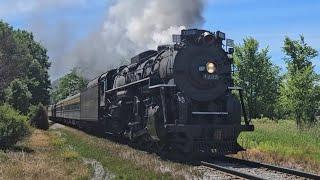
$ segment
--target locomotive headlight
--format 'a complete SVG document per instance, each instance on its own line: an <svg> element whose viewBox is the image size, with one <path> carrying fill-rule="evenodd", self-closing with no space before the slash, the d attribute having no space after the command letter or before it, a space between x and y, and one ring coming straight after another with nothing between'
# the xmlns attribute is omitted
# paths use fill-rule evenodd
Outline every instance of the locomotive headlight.
<svg viewBox="0 0 320 180"><path fill-rule="evenodd" d="M213 74L216 70L216 65L214 63L208 62L206 65L206 69L209 74Z"/></svg>

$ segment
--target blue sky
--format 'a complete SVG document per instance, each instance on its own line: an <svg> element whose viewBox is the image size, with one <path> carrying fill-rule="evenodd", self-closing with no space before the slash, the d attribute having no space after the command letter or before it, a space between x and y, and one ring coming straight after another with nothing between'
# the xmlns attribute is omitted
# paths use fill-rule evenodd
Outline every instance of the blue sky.
<svg viewBox="0 0 320 180"><path fill-rule="evenodd" d="M270 0L266 1L256 0L212 0L205 10L204 15L206 22L204 26L209 29L220 29L225 32L226 32L229 37L234 39L237 43L241 43L243 38L251 36L257 39L260 43L261 47L269 47L273 62L283 68L286 68L283 59L284 55L281 49L284 37L287 36L297 39L301 33L305 36L307 42L320 52L320 0ZM320 58L318 57L314 60L317 72L320 72Z"/></svg>
<svg viewBox="0 0 320 180"><path fill-rule="evenodd" d="M320 0L270 0L266 1L256 0L209 0L204 10L203 14L205 21L203 28L213 31L220 30L227 34L228 38L234 39L236 43L241 43L243 38L251 36L257 39L260 43L261 47L265 47L269 46L271 56L274 63L285 69L285 65L283 59L284 55L281 49L284 37L287 36L297 39L299 34L303 34L307 42L320 52ZM101 24L106 16L107 10L111 0L16 0L0 0L0 18L7 22L16 28L21 28L33 31L37 39L43 43L49 50L49 55L55 54L73 47L77 41L83 39L98 28ZM320 73L320 58L318 57L313 61L316 66L316 71ZM65 39L64 43L54 41L59 38ZM68 26L68 28L63 27Z"/></svg>

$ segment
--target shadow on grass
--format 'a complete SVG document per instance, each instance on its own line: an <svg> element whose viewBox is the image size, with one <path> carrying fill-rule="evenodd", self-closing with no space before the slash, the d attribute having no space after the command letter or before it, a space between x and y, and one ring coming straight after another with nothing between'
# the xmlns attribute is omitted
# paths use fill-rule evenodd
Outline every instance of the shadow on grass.
<svg viewBox="0 0 320 180"><path fill-rule="evenodd" d="M31 153L32 153L36 152L32 149L28 147L21 145L15 145L15 146L7 148L1 149L5 152L20 152Z"/></svg>

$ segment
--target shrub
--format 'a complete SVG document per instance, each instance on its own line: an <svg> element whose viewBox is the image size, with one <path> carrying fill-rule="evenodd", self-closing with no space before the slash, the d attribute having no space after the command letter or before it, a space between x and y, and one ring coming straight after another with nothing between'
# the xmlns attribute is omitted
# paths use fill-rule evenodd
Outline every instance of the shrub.
<svg viewBox="0 0 320 180"><path fill-rule="evenodd" d="M13 145L24 137L29 134L29 128L27 124L27 117L21 115L15 110L10 106L5 104L5 105L0 106L0 148L3 149L8 148Z"/></svg>
<svg viewBox="0 0 320 180"><path fill-rule="evenodd" d="M29 110L30 110L29 115L30 121L30 125L36 128L44 130L47 130L49 127L48 117L46 108L40 103L39 105L35 106L31 106Z"/></svg>
<svg viewBox="0 0 320 180"><path fill-rule="evenodd" d="M5 91L6 102L16 109L17 110L19 110L22 114L27 115L29 106L30 106L30 100L32 99L32 95L28 89L28 87L26 83L18 79L15 79L15 80L11 82L9 86Z"/></svg>

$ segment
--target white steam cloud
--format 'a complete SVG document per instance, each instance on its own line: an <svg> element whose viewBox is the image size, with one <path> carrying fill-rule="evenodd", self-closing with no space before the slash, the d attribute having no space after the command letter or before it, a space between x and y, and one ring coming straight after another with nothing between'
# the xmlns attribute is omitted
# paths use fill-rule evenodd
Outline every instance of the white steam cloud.
<svg viewBox="0 0 320 180"><path fill-rule="evenodd" d="M203 20L202 13L204 5L207 0L26 0L11 0L0 3L0 19L10 19L21 18L26 24L26 29L34 33L36 40L40 41L48 50L52 65L50 72L51 77L55 79L70 71L73 67L78 67L86 73L91 78L99 73L104 72L112 68L125 63L133 56L143 51L150 49L155 49L157 45L171 43L171 34L178 34L181 29L190 28L201 27ZM79 42L77 32L81 32L82 27L69 16L64 16L64 13L71 10L83 13L87 13L95 9L101 8L101 6L107 6L106 16L100 27Z"/></svg>
<svg viewBox="0 0 320 180"><path fill-rule="evenodd" d="M53 67L55 71L59 71L60 66L74 67L78 67L85 71L90 77L123 63L135 54L148 49L155 49L160 44L170 43L172 34L179 33L181 29L192 27L198 27L202 25L203 21L202 12L205 0L121 0L115 0L113 4L108 9L106 18L100 30L94 32L84 40L78 43L71 53L65 56L63 63L53 63Z"/></svg>

